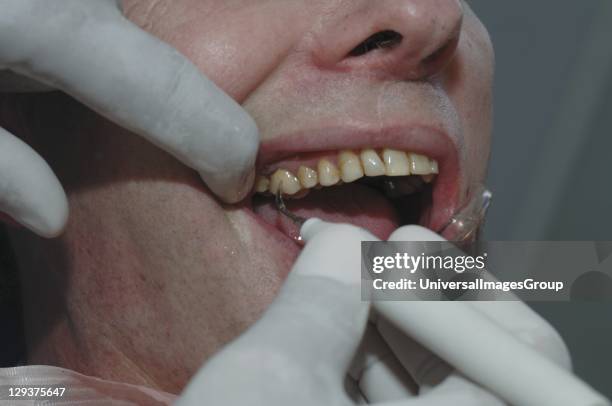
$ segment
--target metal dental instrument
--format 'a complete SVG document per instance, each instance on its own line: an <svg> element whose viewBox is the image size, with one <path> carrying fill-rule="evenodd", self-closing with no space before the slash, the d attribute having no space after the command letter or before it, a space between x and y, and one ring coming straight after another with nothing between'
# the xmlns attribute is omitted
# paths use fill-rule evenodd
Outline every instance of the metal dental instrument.
<svg viewBox="0 0 612 406"><path fill-rule="evenodd" d="M282 197L281 190L280 186L276 194L275 199L276 206L279 212L291 220L292 222L300 227L308 220L296 215L287 209Z"/></svg>

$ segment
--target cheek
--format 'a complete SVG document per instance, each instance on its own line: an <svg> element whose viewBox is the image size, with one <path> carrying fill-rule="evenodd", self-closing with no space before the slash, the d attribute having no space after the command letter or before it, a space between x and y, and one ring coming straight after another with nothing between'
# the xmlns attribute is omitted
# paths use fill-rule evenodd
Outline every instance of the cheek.
<svg viewBox="0 0 612 406"><path fill-rule="evenodd" d="M255 2L241 0L229 2L222 1L178 0L169 7L154 7L152 12L144 9L142 3L149 3L153 0L125 0L140 5L128 9L127 17L144 29L176 48L195 64L202 72L236 100L242 102L280 64L302 35L309 23L311 12L303 3L295 1L264 0Z"/></svg>
<svg viewBox="0 0 612 406"><path fill-rule="evenodd" d="M492 46L485 28L473 15L467 15L464 30L462 35L457 56L449 70L445 85L458 111L465 136L465 169L472 180L484 180L489 155L492 126L492 93L494 60Z"/></svg>

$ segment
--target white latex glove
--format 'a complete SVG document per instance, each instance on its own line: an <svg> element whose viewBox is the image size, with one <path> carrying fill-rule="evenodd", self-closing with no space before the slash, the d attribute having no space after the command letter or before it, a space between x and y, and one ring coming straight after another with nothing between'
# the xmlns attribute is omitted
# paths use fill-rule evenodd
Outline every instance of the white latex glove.
<svg viewBox="0 0 612 406"><path fill-rule="evenodd" d="M406 405L400 399L407 394L405 380L413 379L420 387L420 397L432 399L433 404L446 405L438 397L442 388L452 388L461 400L475 391L482 391L486 388L508 403L495 399L489 399L487 405L512 404L518 406L538 406L553 405L584 406L609 405L609 401L567 371L572 368L569 353L559 334L543 319L511 293L499 292L494 302L448 302L380 301L372 304L376 311L361 350L362 356L351 370L351 374L359 383L360 389L370 402L387 401L394 405ZM416 226L408 226L396 230L390 237L390 241L444 241L441 237L429 230ZM475 401L464 403L453 400L452 405L477 404ZM485 278L494 278L488 273Z"/></svg>
<svg viewBox="0 0 612 406"><path fill-rule="evenodd" d="M308 241L276 299L258 322L245 333L220 351L197 373L178 401L177 405L238 406L252 405L281 406L349 405L365 401L356 392L352 393L346 378L349 367L365 331L371 303L361 300L360 241L375 241L375 237L365 230L349 225L332 225L311 220L302 228L302 236ZM455 405L459 406L500 405L494 396L463 378L452 377L422 397L415 397L406 390L406 396L393 404L409 406ZM380 381L383 388L389 387L387 378ZM368 400L372 403L383 406L387 403Z"/></svg>
<svg viewBox="0 0 612 406"><path fill-rule="evenodd" d="M350 225L334 225L311 219L301 230L307 243L277 298L259 321L245 333L214 356L194 378L178 401L178 405L264 405L269 406L300 405L345 405L365 403L386 406L503 406L502 398L517 406L544 405L600 406L609 404L605 399L564 369L570 367L567 350L556 332L544 321L521 302L502 303L491 307L470 303L404 302L375 302L379 314L367 328L370 303L361 299L360 242L377 240L369 232ZM392 239L414 241L436 240L440 237L420 227L402 228L392 235ZM530 372L524 365L533 365L536 371L544 368L550 375L513 378L515 372ZM466 352L473 354L474 346L466 341L466 337L476 343L483 356L474 361L464 356ZM452 335L443 323L453 323L466 330ZM520 340L534 346L555 361L548 361ZM531 378L537 383L517 388L517 384ZM448 365L430 351L434 350L447 360ZM509 345L505 353L498 345ZM461 373L453 371L449 364L453 364ZM497 378L509 375L501 384ZM417 396L415 381L421 387ZM536 394L534 386L542 390Z"/></svg>
<svg viewBox="0 0 612 406"><path fill-rule="evenodd" d="M18 91L39 90L44 87L25 81L24 76L67 93L112 121L144 137L199 172L207 186L224 201L232 203L241 200L251 188L254 176L254 165L259 142L258 132L254 121L238 104L202 75L197 68L176 50L143 31L123 17L117 0L0 0L0 91ZM31 149L6 131L0 129L0 210L40 235L50 237L60 233L66 221L68 209L64 192L48 165Z"/></svg>

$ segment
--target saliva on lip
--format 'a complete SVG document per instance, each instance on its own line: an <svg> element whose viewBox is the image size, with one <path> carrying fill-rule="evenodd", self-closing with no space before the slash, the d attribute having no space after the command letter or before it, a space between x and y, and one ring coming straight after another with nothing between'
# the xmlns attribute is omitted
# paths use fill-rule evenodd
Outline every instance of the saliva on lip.
<svg viewBox="0 0 612 406"><path fill-rule="evenodd" d="M292 233L291 237L298 245L303 246L305 245L305 241L302 236L301 233Z"/></svg>

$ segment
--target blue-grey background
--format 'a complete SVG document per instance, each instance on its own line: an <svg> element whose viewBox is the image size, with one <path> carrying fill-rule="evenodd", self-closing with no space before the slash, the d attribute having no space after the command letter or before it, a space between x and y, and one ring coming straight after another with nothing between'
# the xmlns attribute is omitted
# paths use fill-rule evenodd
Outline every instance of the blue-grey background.
<svg viewBox="0 0 612 406"><path fill-rule="evenodd" d="M488 28L495 46L497 59L494 140L488 185L495 195L485 230L486 239L494 240L611 240L612 183L609 178L612 172L612 0L518 0L508 1L470 0L469 2ZM560 331L571 350L576 371L592 385L612 398L612 305L564 303L550 303L532 305Z"/></svg>

